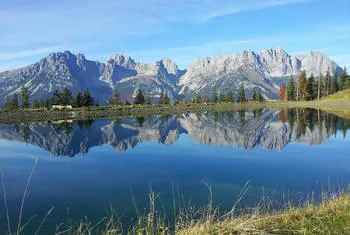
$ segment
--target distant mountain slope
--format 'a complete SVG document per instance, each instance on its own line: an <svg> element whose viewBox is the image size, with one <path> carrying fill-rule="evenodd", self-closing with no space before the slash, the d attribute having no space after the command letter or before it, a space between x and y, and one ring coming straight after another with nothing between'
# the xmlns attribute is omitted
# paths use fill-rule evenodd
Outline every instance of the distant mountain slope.
<svg viewBox="0 0 350 235"><path fill-rule="evenodd" d="M290 76L297 76L302 70L306 71L309 76L312 72L316 77L321 73L325 74L328 70L340 72L343 70L337 64L332 61L326 56L319 52L312 51L306 55L296 56L292 56L279 47L275 49L264 50L259 53L251 51L243 51L245 52L230 55L209 57L195 61L189 66L185 75L180 80L179 84L181 87L180 94L187 96L192 95L198 90L203 93L207 93L211 92L213 86L216 84L219 90L233 89L237 91L240 83L243 82L247 89L248 95L252 93L254 89L259 88L263 91L263 95L267 98L271 99L278 97L278 90L282 83L286 83L290 78Z"/></svg>
<svg viewBox="0 0 350 235"><path fill-rule="evenodd" d="M80 54L75 55L68 51L51 54L36 63L23 68L0 73L0 105L4 102L6 96L10 96L20 92L20 88L23 84L28 87L32 100L40 97L49 98L55 89L61 90L66 87L71 89L75 95L78 91L90 90L96 102L105 104L115 88L120 92L124 101L132 102L137 90L141 89L145 93L150 91L155 103L161 92L167 92L173 100L177 96L191 98L198 91L209 96L215 84L222 93L228 89L237 90L240 83L244 82L248 97L257 88L261 89L265 98L272 99L278 97L278 90L282 83L286 83L291 76L296 76L304 69L309 76L312 72L316 77L321 73L326 73L327 70L341 72L341 68L322 53L312 51L306 55L292 56L279 47L275 49L266 49L258 53L247 51L235 54L210 57L194 61L186 70L182 70L172 61L168 59L162 59L154 64L147 64L136 62L130 57L120 54L113 55L105 63L87 60L84 55Z"/></svg>

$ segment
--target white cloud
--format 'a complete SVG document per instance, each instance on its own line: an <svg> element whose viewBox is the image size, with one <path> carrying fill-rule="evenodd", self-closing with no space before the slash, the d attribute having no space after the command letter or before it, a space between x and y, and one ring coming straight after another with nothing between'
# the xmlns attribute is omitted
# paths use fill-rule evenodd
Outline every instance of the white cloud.
<svg viewBox="0 0 350 235"><path fill-rule="evenodd" d="M64 49L64 47L46 47L48 48L43 48L31 50L26 50L15 52L0 53L0 60L6 60L21 59L35 56L40 55L46 55L49 53L59 51Z"/></svg>

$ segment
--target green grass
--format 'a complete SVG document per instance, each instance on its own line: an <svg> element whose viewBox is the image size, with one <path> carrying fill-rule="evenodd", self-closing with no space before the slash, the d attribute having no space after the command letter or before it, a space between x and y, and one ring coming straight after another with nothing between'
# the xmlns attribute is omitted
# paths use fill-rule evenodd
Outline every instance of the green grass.
<svg viewBox="0 0 350 235"><path fill-rule="evenodd" d="M321 102L350 102L350 89L346 90L340 91L334 94L328 96L321 99Z"/></svg>
<svg viewBox="0 0 350 235"><path fill-rule="evenodd" d="M321 204L317 205L310 203L298 208L291 207L281 212L270 214L260 214L258 213L245 216L233 217L229 215L213 222L209 221L203 221L194 224L177 232L177 234L272 234L350 234L350 195L342 195L323 201Z"/></svg>

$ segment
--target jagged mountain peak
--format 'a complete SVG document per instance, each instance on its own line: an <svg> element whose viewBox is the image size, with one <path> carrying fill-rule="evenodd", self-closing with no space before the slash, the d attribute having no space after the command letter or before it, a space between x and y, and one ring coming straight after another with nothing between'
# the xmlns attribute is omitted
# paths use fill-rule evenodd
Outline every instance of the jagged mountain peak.
<svg viewBox="0 0 350 235"><path fill-rule="evenodd" d="M66 87L70 88L74 93L89 88L99 103L105 103L112 93L113 89L118 89L124 101L132 102L133 96L137 90L152 91L155 101L161 92L167 92L173 98L179 97L190 98L198 91L204 95L210 93L215 85L220 90L233 89L235 96L240 83L245 82L247 97L251 96L254 89L260 88L266 98L273 99L278 97L278 90L281 85L288 82L290 76L298 76L302 70L305 70L308 76L312 74L317 77L322 73L337 71L339 73L343 70L324 54L318 51L311 51L303 55L290 55L280 46L275 48L265 49L259 52L249 50L229 55L220 55L197 59L190 64L186 70L180 70L175 62L168 58L164 58L152 64L135 62L133 58L121 53L114 54L104 63L87 60L83 54L75 54L69 51L52 53L38 62L23 68L0 73L0 104L4 97L11 96L19 90L22 84L27 84L33 99L48 98L55 89L61 90Z"/></svg>
<svg viewBox="0 0 350 235"><path fill-rule="evenodd" d="M136 63L135 62L130 56L125 55L121 53L117 53L113 55L107 60L107 63L111 63L112 62L119 65L123 67L126 67L135 66Z"/></svg>

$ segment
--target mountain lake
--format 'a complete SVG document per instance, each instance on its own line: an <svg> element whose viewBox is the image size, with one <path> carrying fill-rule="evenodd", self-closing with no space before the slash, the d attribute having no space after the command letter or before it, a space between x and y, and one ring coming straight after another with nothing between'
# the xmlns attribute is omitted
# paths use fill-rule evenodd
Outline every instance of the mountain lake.
<svg viewBox="0 0 350 235"><path fill-rule="evenodd" d="M241 201L237 204L238 211L253 208L263 200L269 200L269 205L277 210L287 203L299 204L306 200L320 200L323 191L334 192L346 188L350 180L350 154L349 135L350 121L322 111L309 109L271 110L262 109L230 112L188 113L177 115L130 117L114 119L83 120L64 120L57 122L6 124L0 124L0 162L2 175L0 233L5 234L7 230L7 222L4 204L7 204L11 226L14 230L18 223L21 204L27 182L29 182L23 208L22 225L28 222L23 231L26 234L34 234L44 217L48 214L39 234L52 234L62 231L70 225L86 219L96 223L109 214L112 208L125 228L134 225L138 213L146 213L149 207L149 195L152 191L157 195L156 206L171 221L179 208L201 208L213 200L213 204L222 214L232 209L241 192L246 190Z"/></svg>

